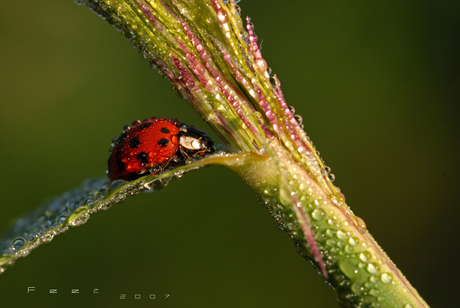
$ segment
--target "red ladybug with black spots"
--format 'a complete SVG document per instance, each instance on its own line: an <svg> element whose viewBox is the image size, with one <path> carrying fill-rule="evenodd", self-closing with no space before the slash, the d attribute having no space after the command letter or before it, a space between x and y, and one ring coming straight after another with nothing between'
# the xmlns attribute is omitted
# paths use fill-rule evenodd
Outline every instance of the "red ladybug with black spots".
<svg viewBox="0 0 460 308"><path fill-rule="evenodd" d="M207 133L196 128L180 122L176 119L162 118L153 117L142 121L134 121L131 126L125 127L124 131L114 143L110 151L110 157L108 161L108 176L110 180L133 180L148 174L157 174L169 167L176 167L185 164L185 159L199 155L204 156L215 151L212 141Z"/></svg>

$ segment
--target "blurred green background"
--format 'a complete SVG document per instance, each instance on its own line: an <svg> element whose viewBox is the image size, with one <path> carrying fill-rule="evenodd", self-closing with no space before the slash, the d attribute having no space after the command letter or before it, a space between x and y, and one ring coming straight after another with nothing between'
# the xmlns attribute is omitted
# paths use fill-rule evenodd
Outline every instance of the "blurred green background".
<svg viewBox="0 0 460 308"><path fill-rule="evenodd" d="M369 230L431 307L454 307L458 300L459 253L460 61L460 1L246 1L240 3L244 16L251 15L265 59L281 80L286 99L304 119L305 129L332 170L353 211L365 220ZM154 194L141 194L92 217L85 225L58 236L48 245L41 246L0 276L0 302L2 307L79 307L83 305L127 307L337 307L334 291L322 281L310 264L298 255L290 238L281 230L245 184L231 172L221 167L210 167L191 173ZM86 178L104 176L110 142L131 120L157 116L176 117L185 122L210 131L192 110L170 90L170 85L151 69L120 33L88 9L67 1L29 1L3 1L0 16L1 49L0 179L0 230L4 232L14 219L37 207L45 200L77 186ZM36 287L36 292L27 295L27 287ZM148 300L149 294L156 294L157 300ZM48 294L55 287L59 294ZM81 294L70 294L77 287Z"/></svg>

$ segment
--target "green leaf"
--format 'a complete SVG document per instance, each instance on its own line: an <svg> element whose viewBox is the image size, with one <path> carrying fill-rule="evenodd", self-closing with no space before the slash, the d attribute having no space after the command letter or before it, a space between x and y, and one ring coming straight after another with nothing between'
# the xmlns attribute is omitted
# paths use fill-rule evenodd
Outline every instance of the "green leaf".
<svg viewBox="0 0 460 308"><path fill-rule="evenodd" d="M113 204L122 204L127 197L136 195L143 191L154 191L164 188L172 179L180 178L186 173L203 167L214 162L215 157L219 157L223 154L216 154L209 157L200 159L199 157L189 161L187 165L170 170L158 175L148 175L130 182L120 180L110 183L107 178L97 178L84 180L79 188L68 191L44 204L24 217L18 219L6 234L0 238L0 251L2 255L0 259L0 273L4 272L7 268L13 265L16 259L27 256L32 250L45 243L49 243L55 236L66 231L71 227L80 226L87 222L91 215L99 211L110 209Z"/></svg>

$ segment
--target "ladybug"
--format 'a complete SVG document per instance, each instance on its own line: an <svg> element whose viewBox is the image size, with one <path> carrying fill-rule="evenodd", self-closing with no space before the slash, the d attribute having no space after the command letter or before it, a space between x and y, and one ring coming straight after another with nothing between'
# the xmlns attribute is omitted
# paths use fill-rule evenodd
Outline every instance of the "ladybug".
<svg viewBox="0 0 460 308"><path fill-rule="evenodd" d="M204 156L215 151L212 140L205 132L174 119L153 117L142 121L134 121L131 126L126 126L122 134L113 142L113 146L110 150L110 157L108 161L108 168L107 173L110 180L133 180L148 174L158 174L167 168L171 167L173 168L185 164L186 159L198 155Z"/></svg>

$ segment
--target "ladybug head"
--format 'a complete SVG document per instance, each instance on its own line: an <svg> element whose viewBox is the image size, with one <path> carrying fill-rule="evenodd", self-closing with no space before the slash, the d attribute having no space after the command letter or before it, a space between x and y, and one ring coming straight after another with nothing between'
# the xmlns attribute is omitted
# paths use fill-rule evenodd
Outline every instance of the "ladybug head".
<svg viewBox="0 0 460 308"><path fill-rule="evenodd" d="M187 152L193 156L197 154L203 154L207 152L214 152L213 142L206 132L198 129L192 126L190 126L182 122L179 126L179 143Z"/></svg>

